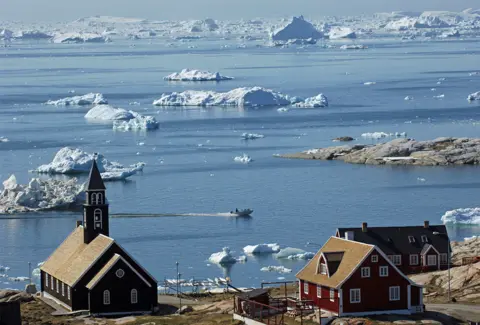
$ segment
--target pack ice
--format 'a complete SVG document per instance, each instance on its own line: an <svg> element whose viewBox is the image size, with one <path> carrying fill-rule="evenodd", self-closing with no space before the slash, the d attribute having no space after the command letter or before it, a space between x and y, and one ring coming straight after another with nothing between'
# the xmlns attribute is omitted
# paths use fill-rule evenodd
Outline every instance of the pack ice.
<svg viewBox="0 0 480 325"><path fill-rule="evenodd" d="M57 174L89 173L94 157L95 156L79 149L64 147L58 151L51 163L39 166L34 172L40 173ZM117 180L124 179L137 173L138 172L143 170L145 164L141 162L126 167L117 162L111 162L105 159L103 155L98 154L96 159L99 171L101 172L102 179L106 181L111 180Z"/></svg>
<svg viewBox="0 0 480 325"><path fill-rule="evenodd" d="M213 81L232 80L232 77L224 76L217 72L213 73L208 71L203 71L191 69L184 69L178 73L173 73L165 77L164 76L164 80L171 81Z"/></svg>
<svg viewBox="0 0 480 325"><path fill-rule="evenodd" d="M463 224L480 225L480 208L478 207L476 208L463 208L447 211L441 218L442 222L445 224L451 223L456 224Z"/></svg>
<svg viewBox="0 0 480 325"><path fill-rule="evenodd" d="M303 16L298 17L293 17L290 23L283 27L278 29L271 34L271 39L274 41L287 41L291 39L320 39L324 37L323 33L319 31L309 22L305 20Z"/></svg>
<svg viewBox="0 0 480 325"><path fill-rule="evenodd" d="M58 100L50 100L45 103L47 105L64 106L77 105L81 106L86 105L91 105L108 104L108 102L103 96L103 94L97 93L90 93L80 96L76 96L63 98Z"/></svg>
<svg viewBox="0 0 480 325"><path fill-rule="evenodd" d="M128 111L124 109L114 107L110 105L98 105L90 109L85 116L85 119L103 121L113 121L113 129L116 130L126 131L133 130L150 130L157 129L159 125L155 118L151 116L144 116L141 114L134 111Z"/></svg>
<svg viewBox="0 0 480 325"><path fill-rule="evenodd" d="M31 179L28 185L23 185L17 184L16 176L12 175L2 183L4 188L0 195L0 213L17 213L33 211L60 209L74 209L84 203L84 198L83 185L79 185L76 178L65 181L48 179L49 180L42 180L38 178Z"/></svg>

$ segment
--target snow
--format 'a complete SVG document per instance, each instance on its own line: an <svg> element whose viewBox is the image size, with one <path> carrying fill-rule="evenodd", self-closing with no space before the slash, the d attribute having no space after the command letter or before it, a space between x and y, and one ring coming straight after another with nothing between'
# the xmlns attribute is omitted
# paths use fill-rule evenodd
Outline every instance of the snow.
<svg viewBox="0 0 480 325"><path fill-rule="evenodd" d="M58 151L51 163L39 166L34 172L40 173L57 174L89 173L94 157L93 155L78 149L64 147ZM140 162L126 167L116 162L111 162L105 159L103 155L98 154L96 159L99 171L105 180L116 180L121 178L119 177L129 177L137 172L142 171L145 164Z"/></svg>
<svg viewBox="0 0 480 325"><path fill-rule="evenodd" d="M191 69L184 69L178 73L173 73L165 77L164 76L164 80L171 81L214 81L231 80L234 78L226 76L223 76L218 72L213 73L208 71L203 71Z"/></svg>
<svg viewBox="0 0 480 325"><path fill-rule="evenodd" d="M275 253L275 257L280 259L301 260L308 260L312 258L315 254L316 253L309 252L305 252L304 250L296 248L288 247L283 249L281 249L276 255Z"/></svg>
<svg viewBox="0 0 480 325"><path fill-rule="evenodd" d="M330 40L343 39L356 39L357 37L356 33L350 28L338 27L337 27L330 29L330 30L327 34Z"/></svg>
<svg viewBox="0 0 480 325"><path fill-rule="evenodd" d="M465 224L480 225L480 208L478 207L476 208L463 208L447 211L441 218L442 222L445 224L451 223L456 224Z"/></svg>
<svg viewBox="0 0 480 325"><path fill-rule="evenodd" d="M88 94L80 96L67 97L62 99L56 100L50 100L45 103L47 105L65 106L76 105L91 105L108 104L108 101L104 98L102 94L98 93L88 93Z"/></svg>
<svg viewBox="0 0 480 325"><path fill-rule="evenodd" d="M472 101L479 100L480 102L480 91L473 93L469 95L468 95L467 99L468 101Z"/></svg>
<svg viewBox="0 0 480 325"><path fill-rule="evenodd" d="M290 23L283 27L274 31L271 35L271 39L274 41L287 41L291 39L320 39L324 37L323 33L319 32L311 23L306 21L303 16L298 17L293 17Z"/></svg>
<svg viewBox="0 0 480 325"><path fill-rule="evenodd" d="M329 107L328 106L328 100L326 96L322 94L313 97L307 98L306 99L294 104L295 107L306 108Z"/></svg>
<svg viewBox="0 0 480 325"><path fill-rule="evenodd" d="M275 272L284 274L287 273L291 273L292 271L292 270L287 268L283 266L268 266L267 267L263 267L259 270L261 271L264 272Z"/></svg>
<svg viewBox="0 0 480 325"><path fill-rule="evenodd" d="M358 44L351 44L349 45L343 45L339 48L342 50L354 50L367 49L368 47L364 45Z"/></svg>
<svg viewBox="0 0 480 325"><path fill-rule="evenodd" d="M243 139L248 140L264 138L264 135L260 134L250 133L243 133L242 136Z"/></svg>
<svg viewBox="0 0 480 325"><path fill-rule="evenodd" d="M103 105L97 105L90 109L85 116L86 119L95 120L105 121L124 120L129 120L135 117L132 113L124 109L120 108L116 108L110 105L101 104Z"/></svg>
<svg viewBox="0 0 480 325"><path fill-rule="evenodd" d="M249 245L244 247L243 249L245 253L250 255L255 254L269 254L276 253L280 251L280 247L279 245L275 243L270 243L272 244L267 244Z"/></svg>
<svg viewBox="0 0 480 325"><path fill-rule="evenodd" d="M234 161L242 163L247 164L253 161L253 159L251 157L244 153L242 156L238 156L234 157Z"/></svg>
<svg viewBox="0 0 480 325"><path fill-rule="evenodd" d="M84 198L83 185L79 185L76 178L65 181L57 180L43 180L36 178L31 179L28 185L23 185L17 184L16 176L12 175L3 183L4 188L0 195L0 213L15 213L33 211L60 209L74 209L84 203Z"/></svg>
<svg viewBox="0 0 480 325"><path fill-rule="evenodd" d="M51 40L54 43L60 44L63 43L104 43L109 41L109 38L104 36L100 34L92 33L81 33L74 32L70 33L63 33L55 34Z"/></svg>
<svg viewBox="0 0 480 325"><path fill-rule="evenodd" d="M228 247L224 247L222 251L220 252L214 253L209 257L209 261L212 263L221 265L228 264L233 264L237 262L237 259L233 257Z"/></svg>

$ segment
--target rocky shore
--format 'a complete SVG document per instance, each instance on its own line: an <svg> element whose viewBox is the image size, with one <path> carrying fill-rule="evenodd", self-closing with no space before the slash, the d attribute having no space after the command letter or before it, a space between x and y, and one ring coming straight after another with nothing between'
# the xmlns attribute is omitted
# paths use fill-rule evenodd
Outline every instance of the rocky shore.
<svg viewBox="0 0 480 325"><path fill-rule="evenodd" d="M348 163L359 164L384 165L411 165L434 166L457 165L476 165L480 163L480 138L460 138L442 137L434 140L422 141L417 141L413 139L395 139L388 142L371 145L356 144L351 146L347 145L307 150L303 152L288 154L284 154L277 156L282 158L303 159L336 160L341 160Z"/></svg>

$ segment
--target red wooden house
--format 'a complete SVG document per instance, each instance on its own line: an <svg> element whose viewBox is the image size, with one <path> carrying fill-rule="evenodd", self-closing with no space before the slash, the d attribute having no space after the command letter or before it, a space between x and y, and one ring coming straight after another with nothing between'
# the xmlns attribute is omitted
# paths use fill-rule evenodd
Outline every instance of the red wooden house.
<svg viewBox="0 0 480 325"><path fill-rule="evenodd" d="M423 311L423 303L422 286L416 285L398 269L378 247L371 245L335 237L331 237L314 257L296 276L299 281L300 300L312 300L319 309L330 312L339 316L357 316L379 314L409 314Z"/></svg>

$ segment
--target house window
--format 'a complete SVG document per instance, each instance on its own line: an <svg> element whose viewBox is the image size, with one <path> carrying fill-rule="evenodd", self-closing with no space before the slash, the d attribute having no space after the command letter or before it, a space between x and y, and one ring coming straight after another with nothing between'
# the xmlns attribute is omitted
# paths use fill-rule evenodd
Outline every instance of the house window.
<svg viewBox="0 0 480 325"><path fill-rule="evenodd" d="M326 264L322 263L320 265L320 274L322 274L326 275L327 273L327 269Z"/></svg>
<svg viewBox="0 0 480 325"><path fill-rule="evenodd" d="M61 285L62 296L65 296L65 285L63 282Z"/></svg>
<svg viewBox="0 0 480 325"><path fill-rule="evenodd" d="M101 230L102 226L102 210L100 209L95 209L94 212L94 229L100 228Z"/></svg>
<svg viewBox="0 0 480 325"><path fill-rule="evenodd" d="M308 286L308 282L304 282L303 288L304 286L303 290L304 288L304 293L307 294L309 293Z"/></svg>
<svg viewBox="0 0 480 325"><path fill-rule="evenodd" d="M422 243L427 243L428 241L428 239L426 235L422 235L421 237Z"/></svg>
<svg viewBox="0 0 480 325"><path fill-rule="evenodd" d="M418 265L419 263L419 258L417 254L413 254L409 256L410 261L410 265Z"/></svg>
<svg viewBox="0 0 480 325"><path fill-rule="evenodd" d="M371 258L371 262L376 263L378 262L378 255L372 255Z"/></svg>
<svg viewBox="0 0 480 325"><path fill-rule="evenodd" d="M395 286L393 287L389 287L389 293L390 301L396 301L400 300L400 288L399 286Z"/></svg>
<svg viewBox="0 0 480 325"><path fill-rule="evenodd" d="M429 266L433 266L437 265L437 256L435 255L427 255L427 265Z"/></svg>
<svg viewBox="0 0 480 325"><path fill-rule="evenodd" d="M124 270L122 269L118 269L115 274L117 274L115 275L119 278L122 278L125 274Z"/></svg>
<svg viewBox="0 0 480 325"><path fill-rule="evenodd" d="M57 293L61 292L59 290L59 281L60 280L56 279L56 289Z"/></svg>
<svg viewBox="0 0 480 325"><path fill-rule="evenodd" d="M401 255L393 255L393 259L392 261L394 265L401 265Z"/></svg>
<svg viewBox="0 0 480 325"><path fill-rule="evenodd" d="M448 259L447 254L443 253L441 254L440 255L440 263L443 264L448 264Z"/></svg>
<svg viewBox="0 0 480 325"><path fill-rule="evenodd" d="M45 281L45 287L48 287L48 275L49 274L45 273L45 278L44 283Z"/></svg>
<svg viewBox="0 0 480 325"><path fill-rule="evenodd" d="M71 298L71 291L69 290L71 290L69 286L67 286L67 297L69 301Z"/></svg>
<svg viewBox="0 0 480 325"><path fill-rule="evenodd" d="M414 243L415 242L415 238L412 236L408 236L409 243Z"/></svg>
<svg viewBox="0 0 480 325"><path fill-rule="evenodd" d="M317 285L317 297L320 298L322 297L322 287L319 285Z"/></svg>
<svg viewBox="0 0 480 325"><path fill-rule="evenodd" d="M334 301L335 297L335 291L334 289L330 289L330 301Z"/></svg>
<svg viewBox="0 0 480 325"><path fill-rule="evenodd" d="M54 279L51 275L50 278L51 282L50 280L51 283L51 289L54 290Z"/></svg>
<svg viewBox="0 0 480 325"><path fill-rule="evenodd" d="M361 277L364 278L369 278L370 276L370 267L362 267L361 270Z"/></svg>
<svg viewBox="0 0 480 325"><path fill-rule="evenodd" d="M138 301L138 296L137 291L136 289L132 289L131 292L131 302L132 304L136 304Z"/></svg>
<svg viewBox="0 0 480 325"><path fill-rule="evenodd" d="M350 303L360 303L361 301L361 290L359 289L350 289Z"/></svg>
<svg viewBox="0 0 480 325"><path fill-rule="evenodd" d="M379 271L380 277L387 277L388 275L388 266L380 266Z"/></svg>
<svg viewBox="0 0 480 325"><path fill-rule="evenodd" d="M110 292L109 290L105 290L103 293L103 301L104 305L109 305L110 303Z"/></svg>

